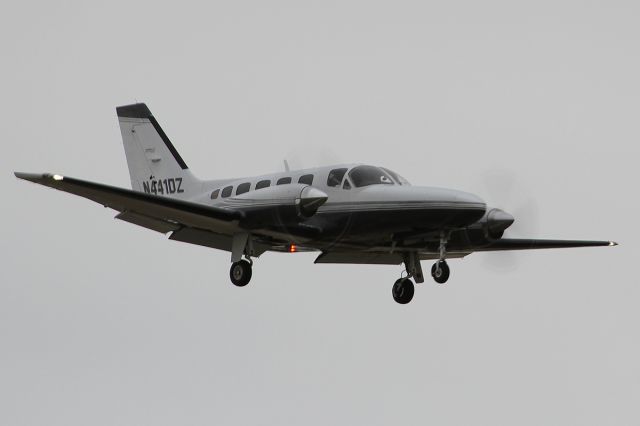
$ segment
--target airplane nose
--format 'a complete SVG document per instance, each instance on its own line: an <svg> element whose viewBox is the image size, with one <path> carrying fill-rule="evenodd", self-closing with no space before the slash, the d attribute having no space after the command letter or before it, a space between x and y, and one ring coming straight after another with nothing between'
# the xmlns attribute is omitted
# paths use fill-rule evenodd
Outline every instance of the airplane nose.
<svg viewBox="0 0 640 426"><path fill-rule="evenodd" d="M428 188L425 192L433 205L440 207L442 214L446 217L442 225L454 227L459 226L467 226L474 223L479 220L486 214L487 210L486 204L482 199L475 195L470 193L457 190L438 188Z"/></svg>
<svg viewBox="0 0 640 426"><path fill-rule="evenodd" d="M473 204L484 205L485 203L481 198L473 194L465 192L460 191L456 191L455 194L455 200L458 202Z"/></svg>

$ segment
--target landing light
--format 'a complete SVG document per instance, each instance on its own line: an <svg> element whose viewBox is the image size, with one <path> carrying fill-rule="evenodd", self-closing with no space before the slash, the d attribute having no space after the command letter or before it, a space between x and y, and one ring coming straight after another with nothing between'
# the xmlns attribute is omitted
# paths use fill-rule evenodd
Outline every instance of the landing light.
<svg viewBox="0 0 640 426"><path fill-rule="evenodd" d="M59 181L63 180L63 176L55 174L52 176L54 180Z"/></svg>

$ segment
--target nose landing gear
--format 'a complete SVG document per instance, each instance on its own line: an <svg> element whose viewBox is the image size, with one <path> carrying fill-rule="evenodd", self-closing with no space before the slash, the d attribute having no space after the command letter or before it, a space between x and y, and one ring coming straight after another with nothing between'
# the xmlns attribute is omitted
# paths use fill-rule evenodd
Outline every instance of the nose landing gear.
<svg viewBox="0 0 640 426"><path fill-rule="evenodd" d="M437 283L442 284L446 283L448 279L450 274L450 270L446 261L447 260L440 260L433 264L431 270L431 274L433 278Z"/></svg>
<svg viewBox="0 0 640 426"><path fill-rule="evenodd" d="M448 239L448 234L442 233L440 238L439 253L439 260L432 266L431 270L431 274L433 278L436 282L440 284L444 284L448 279L450 275L450 270L446 261L446 246Z"/></svg>

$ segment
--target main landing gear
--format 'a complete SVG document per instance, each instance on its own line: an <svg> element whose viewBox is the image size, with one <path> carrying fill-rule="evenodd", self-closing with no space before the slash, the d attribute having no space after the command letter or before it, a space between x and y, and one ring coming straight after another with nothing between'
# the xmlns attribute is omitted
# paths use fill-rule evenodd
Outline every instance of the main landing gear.
<svg viewBox="0 0 640 426"><path fill-rule="evenodd" d="M232 263L230 270L230 278L233 284L239 287L242 287L248 284L252 276L252 261L243 259L237 262Z"/></svg>
<svg viewBox="0 0 640 426"><path fill-rule="evenodd" d="M416 283L423 283L424 279L419 257L417 252L409 252L404 254L404 262L407 276L399 279L395 282L392 288L392 295L395 301L400 304L406 304L410 302L414 296L415 288L414 284L411 278L414 278ZM439 259L432 265L431 272L432 277L438 284L444 284L448 279L450 275L450 270L446 260L446 246L448 239L448 234L443 232L440 237L439 254Z"/></svg>
<svg viewBox="0 0 640 426"><path fill-rule="evenodd" d="M410 278L406 277L397 280L394 284L392 288L392 294L395 301L400 304L405 304L409 303L412 299L414 294L414 285Z"/></svg>
<svg viewBox="0 0 640 426"><path fill-rule="evenodd" d="M240 233L233 236L232 243L232 252L231 261L233 262L230 269L230 277L231 281L235 286L242 287L248 284L252 276L252 268L253 262L250 257L254 254L252 239L248 233ZM242 258L244 254L245 259Z"/></svg>

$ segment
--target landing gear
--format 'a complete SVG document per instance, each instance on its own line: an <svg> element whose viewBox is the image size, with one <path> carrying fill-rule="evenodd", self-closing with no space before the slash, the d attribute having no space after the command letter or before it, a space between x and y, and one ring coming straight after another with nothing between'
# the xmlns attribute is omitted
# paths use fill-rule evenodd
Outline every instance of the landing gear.
<svg viewBox="0 0 640 426"><path fill-rule="evenodd" d="M440 284L444 284L448 279L450 275L450 270L447 264L446 259L446 245L448 241L448 233L442 232L440 236L439 255L439 260L432 266L431 270L431 274L433 278L436 282Z"/></svg>
<svg viewBox="0 0 640 426"><path fill-rule="evenodd" d="M248 284L252 276L252 266L251 262L243 259L239 261L232 264L230 270L230 278L233 284L239 287L242 287Z"/></svg>
<svg viewBox="0 0 640 426"><path fill-rule="evenodd" d="M392 289L392 294L395 301L401 304L407 304L412 300L414 293L414 284L411 279L412 278L418 283L424 283L424 278L420 262L420 257L418 251L412 251L403 253L403 259L407 275L397 280ZM431 267L431 274L433 278L437 283L444 284L448 279L450 275L450 270L446 261L446 247L449 237L449 232L440 232L440 240L438 252L438 261Z"/></svg>
<svg viewBox="0 0 640 426"><path fill-rule="evenodd" d="M439 260L438 262L434 263L431 269L431 274L433 278L436 282L440 284L444 284L448 279L450 275L450 270L446 261L447 260Z"/></svg>
<svg viewBox="0 0 640 426"><path fill-rule="evenodd" d="M399 278L394 284L392 290L392 294L395 301L400 304L405 304L409 303L412 299L414 294L414 285L412 281L408 278Z"/></svg>
<svg viewBox="0 0 640 426"><path fill-rule="evenodd" d="M392 290L392 294L395 301L400 304L406 304L410 302L414 295L414 284L411 278L413 278L417 284L424 282L423 272L420 263L420 259L416 251L404 253L403 257L405 268L407 275L397 280L394 284Z"/></svg>
<svg viewBox="0 0 640 426"><path fill-rule="evenodd" d="M238 287L242 287L248 284L252 276L252 266L253 262L251 259L254 253L252 239L249 233L239 233L232 236L232 252L231 261L233 262L230 269L230 278L232 283ZM242 258L244 254L245 259Z"/></svg>

